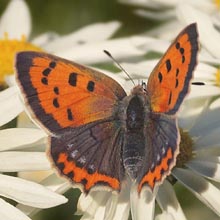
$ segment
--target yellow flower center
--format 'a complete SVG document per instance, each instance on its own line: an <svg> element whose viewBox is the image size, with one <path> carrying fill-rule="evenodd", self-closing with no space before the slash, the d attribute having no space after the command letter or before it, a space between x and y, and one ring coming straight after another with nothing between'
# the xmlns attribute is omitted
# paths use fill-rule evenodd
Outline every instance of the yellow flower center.
<svg viewBox="0 0 220 220"><path fill-rule="evenodd" d="M188 132L184 131L180 127L180 134L181 138L180 145L180 151L178 156L177 157L176 163L176 167L184 167L185 163L189 161L193 156L193 144L194 144L192 139Z"/></svg>
<svg viewBox="0 0 220 220"><path fill-rule="evenodd" d="M218 68L215 75L216 77L216 85L220 87L220 69Z"/></svg>
<svg viewBox="0 0 220 220"><path fill-rule="evenodd" d="M215 3L218 9L220 9L220 0L214 0Z"/></svg>
<svg viewBox="0 0 220 220"><path fill-rule="evenodd" d="M3 84L5 76L9 74L13 74L14 57L17 52L22 51L32 50L36 51L40 51L42 50L38 47L26 41L26 39L24 35L23 37L22 35L21 40L15 39L10 39L9 40L7 32L2 40L1 38L0 40L0 84Z"/></svg>
<svg viewBox="0 0 220 220"><path fill-rule="evenodd" d="M184 168L186 163L190 160L195 156L195 153L193 151L193 147L194 143L191 137L188 132L184 131L180 127L180 133L181 139L179 149L179 155L177 156L176 163L175 167L182 168ZM174 185L176 182L177 181L175 177L172 174L168 176L167 179L170 183Z"/></svg>

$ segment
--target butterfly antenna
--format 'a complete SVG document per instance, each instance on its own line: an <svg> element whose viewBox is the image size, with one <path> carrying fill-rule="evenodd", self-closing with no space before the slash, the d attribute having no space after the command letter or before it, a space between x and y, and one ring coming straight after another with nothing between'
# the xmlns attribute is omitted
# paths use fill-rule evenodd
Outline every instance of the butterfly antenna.
<svg viewBox="0 0 220 220"><path fill-rule="evenodd" d="M135 86L134 80L132 79L126 70L122 67L118 61L116 61L116 59L111 55L109 51L105 50L103 50L105 54L111 58L118 66L128 77L134 85Z"/></svg>

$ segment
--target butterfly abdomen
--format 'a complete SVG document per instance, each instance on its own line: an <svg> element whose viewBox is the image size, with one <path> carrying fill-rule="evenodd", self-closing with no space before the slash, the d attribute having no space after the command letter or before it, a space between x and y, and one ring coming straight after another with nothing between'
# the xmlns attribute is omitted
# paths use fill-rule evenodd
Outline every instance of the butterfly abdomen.
<svg viewBox="0 0 220 220"><path fill-rule="evenodd" d="M124 140L125 142L123 148L123 164L125 169L129 175L132 179L136 179L138 173L143 165L144 151L145 142L144 133L144 107L142 102L139 97L135 95L130 100L127 108L126 115L125 128L126 126Z"/></svg>

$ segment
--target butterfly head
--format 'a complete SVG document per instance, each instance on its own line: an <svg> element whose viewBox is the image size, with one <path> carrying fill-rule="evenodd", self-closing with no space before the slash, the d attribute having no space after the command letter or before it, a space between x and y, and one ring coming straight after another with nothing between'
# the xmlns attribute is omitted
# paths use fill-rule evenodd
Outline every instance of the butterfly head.
<svg viewBox="0 0 220 220"><path fill-rule="evenodd" d="M143 80L142 83L138 85L133 88L131 94L134 95L147 95L147 86L145 82Z"/></svg>

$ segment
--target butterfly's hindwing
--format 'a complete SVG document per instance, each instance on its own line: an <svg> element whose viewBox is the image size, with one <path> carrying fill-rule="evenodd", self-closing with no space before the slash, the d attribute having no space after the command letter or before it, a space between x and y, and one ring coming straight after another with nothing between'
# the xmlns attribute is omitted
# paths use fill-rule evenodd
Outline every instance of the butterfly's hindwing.
<svg viewBox="0 0 220 220"><path fill-rule="evenodd" d="M147 117L148 119L145 128L144 132L145 140L145 155L144 162L138 177L139 187L138 185L139 192L145 184L153 190L156 183L161 183L162 180L168 175L175 164L176 160L176 156L178 155L179 151L179 145L180 139L176 119L164 114L156 113L150 113Z"/></svg>
<svg viewBox="0 0 220 220"><path fill-rule="evenodd" d="M123 143L123 136L122 132L117 124L117 121L113 121L101 121L95 122L76 128L70 129L69 132L61 133L60 136L55 137L51 137L51 145L50 154L56 169L57 169L60 174L75 183L83 185L84 192L88 193L91 188L95 186L106 186L113 190L120 191L121 183L124 177L124 171L120 160L121 150Z"/></svg>

